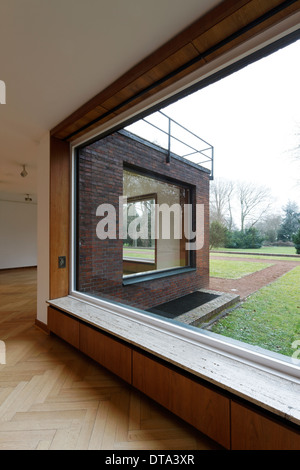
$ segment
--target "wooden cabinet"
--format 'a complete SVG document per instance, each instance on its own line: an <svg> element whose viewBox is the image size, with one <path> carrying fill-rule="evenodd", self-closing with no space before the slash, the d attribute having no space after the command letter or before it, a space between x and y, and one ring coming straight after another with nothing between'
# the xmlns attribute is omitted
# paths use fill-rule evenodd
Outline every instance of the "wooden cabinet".
<svg viewBox="0 0 300 470"><path fill-rule="evenodd" d="M252 405L242 404L233 396L229 396L191 375L186 374L182 371L141 351L137 350L130 345L92 326L49 306L48 311L48 326L51 331L118 376L214 440L226 449L239 450L300 450L300 431L288 423L284 424L275 417L271 419L262 411L258 411Z"/></svg>
<svg viewBox="0 0 300 470"><path fill-rule="evenodd" d="M133 367L132 365L133 386L147 395L226 448L230 449L230 400L226 397L188 377L138 352L133 351Z"/></svg>
<svg viewBox="0 0 300 470"><path fill-rule="evenodd" d="M109 370L114 373L127 382L131 383L131 348L121 342L82 322L54 308L48 306L48 326L49 330Z"/></svg>
<svg viewBox="0 0 300 470"><path fill-rule="evenodd" d="M48 326L49 330L73 346L79 349L79 323L76 319L57 310L51 307L48 307Z"/></svg>
<svg viewBox="0 0 300 470"><path fill-rule="evenodd" d="M84 324L80 324L80 340L79 349L84 353L127 382L131 383L131 349L122 343L106 335L95 329Z"/></svg>
<svg viewBox="0 0 300 470"><path fill-rule="evenodd" d="M238 403L232 399L231 408L231 432L232 450L300 450L300 432L293 429L282 424L278 421L267 417L261 413L255 411L249 407Z"/></svg>

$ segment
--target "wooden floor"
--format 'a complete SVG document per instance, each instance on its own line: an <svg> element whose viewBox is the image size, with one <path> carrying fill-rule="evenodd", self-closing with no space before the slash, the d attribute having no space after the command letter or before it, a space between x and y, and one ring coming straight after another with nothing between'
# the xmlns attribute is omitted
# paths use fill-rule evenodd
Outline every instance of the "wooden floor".
<svg viewBox="0 0 300 470"><path fill-rule="evenodd" d="M35 326L36 310L36 269L0 270L0 338L5 344L5 364L0 365L0 450L31 450L35 449L54 450L91 449L118 450L213 450L219 448L216 444L150 400L58 338L47 334Z"/></svg>

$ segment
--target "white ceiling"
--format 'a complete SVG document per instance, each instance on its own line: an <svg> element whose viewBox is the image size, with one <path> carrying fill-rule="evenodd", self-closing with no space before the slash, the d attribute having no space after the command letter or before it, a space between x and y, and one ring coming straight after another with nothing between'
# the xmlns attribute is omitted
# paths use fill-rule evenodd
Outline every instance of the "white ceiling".
<svg viewBox="0 0 300 470"><path fill-rule="evenodd" d="M149 54L222 1L218 0L0 0L0 79L6 83L6 104L0 104L0 199L24 200L24 193L36 195L37 146L45 133ZM28 176L24 179L20 175L23 163L27 165Z"/></svg>

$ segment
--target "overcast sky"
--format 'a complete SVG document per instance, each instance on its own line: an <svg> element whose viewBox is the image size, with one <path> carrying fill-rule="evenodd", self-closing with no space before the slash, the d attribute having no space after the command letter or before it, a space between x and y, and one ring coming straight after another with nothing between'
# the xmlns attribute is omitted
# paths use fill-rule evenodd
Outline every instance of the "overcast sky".
<svg viewBox="0 0 300 470"><path fill-rule="evenodd" d="M213 145L215 150L215 161L214 170L215 178L237 179L251 181L270 188L275 199L277 207L281 208L289 200L295 201L300 205L300 185L296 185L300 177L300 155L298 165L293 161L290 150L300 143L300 41L297 42L255 63L250 65L228 77L195 93L168 107L163 111ZM298 141L295 135L298 129L299 134Z"/></svg>

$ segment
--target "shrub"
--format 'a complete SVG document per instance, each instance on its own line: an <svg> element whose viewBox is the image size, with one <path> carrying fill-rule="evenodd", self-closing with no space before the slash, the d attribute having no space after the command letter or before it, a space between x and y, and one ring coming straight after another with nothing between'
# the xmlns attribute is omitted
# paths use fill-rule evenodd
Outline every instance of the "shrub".
<svg viewBox="0 0 300 470"><path fill-rule="evenodd" d="M242 231L238 231L228 232L226 244L225 243L226 248L239 248L243 249L256 248L261 248L263 240L263 237L260 236L258 230L253 227Z"/></svg>
<svg viewBox="0 0 300 470"><path fill-rule="evenodd" d="M299 230L293 237L293 241L296 249L296 253L299 254L300 254L300 228Z"/></svg>
<svg viewBox="0 0 300 470"><path fill-rule="evenodd" d="M226 244L227 229L224 225L217 221L213 221L210 225L210 231L209 238L210 248L213 248L222 247Z"/></svg>

